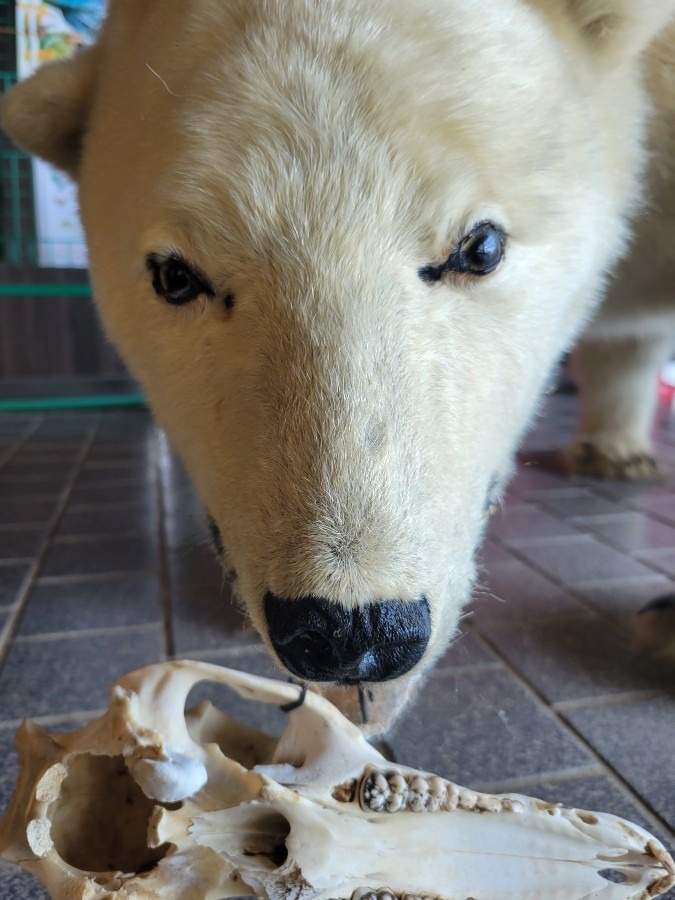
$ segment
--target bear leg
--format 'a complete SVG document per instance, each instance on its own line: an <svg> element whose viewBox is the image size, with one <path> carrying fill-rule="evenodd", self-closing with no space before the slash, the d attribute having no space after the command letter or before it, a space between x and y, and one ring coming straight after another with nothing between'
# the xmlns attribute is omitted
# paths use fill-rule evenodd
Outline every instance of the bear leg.
<svg viewBox="0 0 675 900"><path fill-rule="evenodd" d="M568 451L568 461L573 474L604 479L637 480L652 480L658 477L658 466L653 455L650 433L657 402L657 379L660 368L667 360L674 343L672 335L639 335L632 337L584 338L576 349L573 358L573 369L580 391L580 418L575 442Z"/></svg>

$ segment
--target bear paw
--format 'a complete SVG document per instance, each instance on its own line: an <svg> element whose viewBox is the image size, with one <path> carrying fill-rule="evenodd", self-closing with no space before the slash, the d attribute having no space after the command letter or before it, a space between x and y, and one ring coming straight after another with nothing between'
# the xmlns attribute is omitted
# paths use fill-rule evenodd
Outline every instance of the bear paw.
<svg viewBox="0 0 675 900"><path fill-rule="evenodd" d="M675 594L671 593L657 598L643 607L635 617L633 627L634 637L641 648L659 657L675 661Z"/></svg>
<svg viewBox="0 0 675 900"><path fill-rule="evenodd" d="M654 457L648 451L627 454L619 453L613 453L606 448L602 448L590 442L583 442L575 445L568 451L568 464L571 474L587 477L606 480L643 481L653 481L658 479L660 475L659 467Z"/></svg>

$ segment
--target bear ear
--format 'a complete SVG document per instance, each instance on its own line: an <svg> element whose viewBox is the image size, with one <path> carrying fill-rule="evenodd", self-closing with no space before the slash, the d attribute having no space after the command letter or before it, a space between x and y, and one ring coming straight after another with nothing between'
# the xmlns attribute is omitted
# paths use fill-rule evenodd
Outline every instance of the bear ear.
<svg viewBox="0 0 675 900"><path fill-rule="evenodd" d="M97 46L78 51L71 59L46 64L33 76L11 88L3 100L0 110L0 124L18 146L42 158L76 178L79 166L82 144L95 85Z"/></svg>
<svg viewBox="0 0 675 900"><path fill-rule="evenodd" d="M627 59L638 55L675 16L675 0L565 0L574 19L587 39L610 57Z"/></svg>

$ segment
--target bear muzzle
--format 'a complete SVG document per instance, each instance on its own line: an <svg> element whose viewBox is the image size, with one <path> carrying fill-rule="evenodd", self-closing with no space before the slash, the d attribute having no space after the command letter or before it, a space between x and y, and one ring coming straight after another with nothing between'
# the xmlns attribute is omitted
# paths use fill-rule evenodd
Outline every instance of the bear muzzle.
<svg viewBox="0 0 675 900"><path fill-rule="evenodd" d="M428 600L423 596L416 601L382 600L349 608L323 598L311 596L293 599L280 597L268 591L264 599L264 609L270 640L281 663L293 674L304 681L327 682L349 685L387 681L407 674L423 658L431 636L431 615Z"/></svg>

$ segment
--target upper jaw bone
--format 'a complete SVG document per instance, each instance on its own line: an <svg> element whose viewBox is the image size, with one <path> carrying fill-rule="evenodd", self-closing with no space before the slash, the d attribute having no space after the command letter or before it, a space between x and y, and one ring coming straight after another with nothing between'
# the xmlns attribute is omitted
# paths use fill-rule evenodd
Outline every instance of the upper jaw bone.
<svg viewBox="0 0 675 900"><path fill-rule="evenodd" d="M271 900L418 900L510 900L579 900L591 897L618 900L657 897L675 884L675 864L662 844L643 829L614 816L571 809L519 795L487 795L461 787L436 776L387 762L328 700L312 692L290 714L285 732L277 739L237 722L206 702L185 714L186 697L197 682L208 679L228 686L246 700L282 706L297 701L298 687L198 662L174 662L136 670L113 686L111 708L99 719L74 733L51 735L31 722L24 723L16 737L21 767L16 793L0 828L0 857L33 871L56 900L209 900L253 894Z"/></svg>

